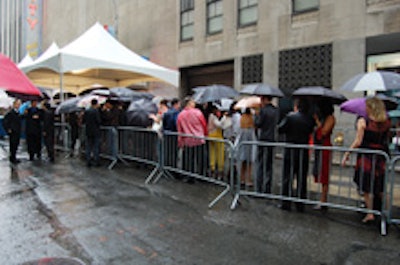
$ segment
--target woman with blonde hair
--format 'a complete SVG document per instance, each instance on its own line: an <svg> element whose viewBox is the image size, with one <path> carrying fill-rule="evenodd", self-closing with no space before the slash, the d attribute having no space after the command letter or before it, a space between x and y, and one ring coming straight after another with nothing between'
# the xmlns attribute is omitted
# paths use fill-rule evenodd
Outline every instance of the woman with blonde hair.
<svg viewBox="0 0 400 265"><path fill-rule="evenodd" d="M376 97L366 99L366 105L367 117L360 117L357 122L357 131L356 136L350 148L363 148L377 150L381 150L388 153L388 142L389 132L391 125L390 121L387 116L386 109L383 101ZM374 196L378 196L381 200L384 187L386 162L385 157L381 155L369 154L363 154L358 154L356 163L354 180L358 186L359 191L363 193L364 198L367 208L372 210L373 206L371 193ZM366 223L373 221L375 218L372 213L368 213L361 222ZM350 153L346 152L343 157L342 164L343 166L349 158Z"/></svg>

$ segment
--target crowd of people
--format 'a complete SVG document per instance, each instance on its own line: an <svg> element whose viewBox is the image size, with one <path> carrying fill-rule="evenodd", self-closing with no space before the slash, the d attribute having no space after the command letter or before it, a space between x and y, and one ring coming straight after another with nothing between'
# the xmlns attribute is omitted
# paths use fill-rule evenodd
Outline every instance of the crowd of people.
<svg viewBox="0 0 400 265"><path fill-rule="evenodd" d="M321 100L313 102L305 98L295 99L293 110L281 118L278 106L273 105L273 98L269 96L261 96L261 105L255 109L249 108L238 110L234 108L235 101L229 109L224 109L216 102L199 105L189 96L182 101L174 97L171 101L161 100L158 105L158 113L148 113L149 126L169 140L168 151L164 154L165 164L220 180L227 177L225 165L227 153L225 149L224 141L229 141L240 148L235 158L236 164L235 170L243 186L252 188L259 193L271 193L274 174L273 169L274 148L273 144L279 135L283 135L287 144L308 145L312 136L314 145L332 146L331 137L336 121L333 106L329 100ZM49 162L54 162L54 113L49 104L44 102L40 108L36 100L21 115L20 110L21 100L15 100L13 107L5 116L3 125L9 136L10 146L10 162L14 164L21 162L16 156L21 134L21 120L25 120L25 128L27 148L30 160L41 159L42 141L46 148ZM73 155L81 126L85 125L86 162L88 167L99 165L100 126L118 126L127 125L123 107L108 101L101 106L93 99L89 108L80 113L70 113L67 118L71 128L71 150ZM350 148L360 148L377 149L388 152L388 140L391 124L386 114L385 106L381 99L375 97L366 99L367 117L358 117L356 137ZM282 195L307 199L307 179L310 155L309 149L289 147L283 151ZM372 198L382 200L384 181L385 161L383 157L362 154L357 157L354 180L369 209L375 208ZM319 151L315 149L312 173L316 182L321 184L320 203L326 203L328 198L330 169L332 157L331 151L327 150ZM291 202L285 199L280 206L283 210L291 210ZM362 222L368 222L374 219L373 214L367 214ZM304 211L304 204L296 202L296 207L299 212ZM326 205L315 205L315 210L326 210ZM349 152L345 152L342 165L348 160ZM262 144L246 144L240 145L244 141L257 142ZM376 162L376 167L370 166Z"/></svg>

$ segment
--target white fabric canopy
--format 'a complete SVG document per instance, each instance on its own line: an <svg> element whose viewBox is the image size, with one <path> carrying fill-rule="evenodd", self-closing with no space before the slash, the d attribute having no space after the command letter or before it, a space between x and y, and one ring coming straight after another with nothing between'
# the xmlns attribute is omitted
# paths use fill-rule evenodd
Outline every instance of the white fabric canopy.
<svg viewBox="0 0 400 265"><path fill-rule="evenodd" d="M75 40L61 49L54 43L37 59L31 64L27 63L20 66L20 69L24 71L36 85L47 87L59 88L61 85L66 91L77 93L89 87L95 83L99 83L107 87L126 86L139 82L154 81L161 81L166 82L175 86L179 86L179 72L162 67L143 58L127 48L120 43L113 37L98 23L97 23Z"/></svg>

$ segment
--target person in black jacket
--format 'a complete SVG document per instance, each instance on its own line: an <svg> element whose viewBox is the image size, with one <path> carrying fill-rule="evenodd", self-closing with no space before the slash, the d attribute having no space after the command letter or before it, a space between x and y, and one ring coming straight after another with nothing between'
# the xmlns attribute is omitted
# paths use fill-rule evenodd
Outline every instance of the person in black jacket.
<svg viewBox="0 0 400 265"><path fill-rule="evenodd" d="M261 102L262 106L260 111L258 115L256 115L255 122L255 127L259 129L258 136L259 141L271 142L275 142L275 134L276 128L279 118L279 111L272 103L272 96L261 96ZM258 164L256 182L257 193L258 192L270 193L271 191L272 178L273 174L272 168L273 158L273 146L259 146L258 151L257 158Z"/></svg>
<svg viewBox="0 0 400 265"><path fill-rule="evenodd" d="M295 178L296 178L296 189L291 195L298 198L305 199L307 195L307 178L309 158L307 149L301 148L285 148L284 155L284 160L282 182L282 196L289 196L289 189L291 189ZM308 102L304 99L296 99L294 107L295 111L288 114L287 115L278 126L279 133L285 134L287 143L307 145L311 134L314 130L315 122L311 115L309 115L309 107ZM284 210L290 210L290 201L284 201L280 207ZM299 212L304 212L304 204L300 203L296 203L296 207Z"/></svg>
<svg viewBox="0 0 400 265"><path fill-rule="evenodd" d="M26 140L28 149L29 157L31 161L33 161L35 154L40 161L41 158L41 152L42 144L41 146L42 138L42 118L43 120L42 110L38 108L36 100L31 100L31 106L25 111L26 123Z"/></svg>
<svg viewBox="0 0 400 265"><path fill-rule="evenodd" d="M20 142L21 130L21 119L22 119L19 112L19 108L22 102L18 99L16 99L13 104L13 108L5 115L3 122L3 126L5 130L9 136L9 145L10 155L9 159L11 163L15 164L20 162L20 160L16 158L16 153Z"/></svg>
<svg viewBox="0 0 400 265"><path fill-rule="evenodd" d="M101 119L98 102L95 98L91 102L91 107L84 112L83 120L83 124L85 124L86 146L86 154L87 166L89 167L93 165L98 167L99 163L99 156L100 138L101 134L100 131ZM92 161L92 153L93 155L93 164Z"/></svg>
<svg viewBox="0 0 400 265"><path fill-rule="evenodd" d="M48 104L47 102L43 104L43 137L47 152L49 160L49 161L53 163L55 154L54 151L54 113L49 103Z"/></svg>

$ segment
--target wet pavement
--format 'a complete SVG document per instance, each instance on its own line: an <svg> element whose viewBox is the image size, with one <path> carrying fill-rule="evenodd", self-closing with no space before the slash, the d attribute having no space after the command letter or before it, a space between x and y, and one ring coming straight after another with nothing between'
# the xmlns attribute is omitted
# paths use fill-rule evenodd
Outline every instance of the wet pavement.
<svg viewBox="0 0 400 265"><path fill-rule="evenodd" d="M26 158L15 168L10 167L4 152L0 156L0 232L0 264L19 264L49 257L73 258L88 264L263 264L398 264L400 259L400 231L390 225L388 236L381 236L377 225L364 225L360 223L363 214L330 209L325 215L307 208L305 213L281 211L274 201L241 197L240 206L235 211L230 211L231 195L227 195L211 209L206 206L221 192L223 188L198 181L194 184L162 178L157 184L145 185L145 180L152 169L131 164L127 166L119 164L111 171L105 166L88 169L80 158L64 158L61 153L54 165L45 161L28 162Z"/></svg>

